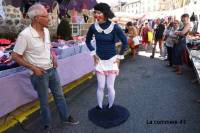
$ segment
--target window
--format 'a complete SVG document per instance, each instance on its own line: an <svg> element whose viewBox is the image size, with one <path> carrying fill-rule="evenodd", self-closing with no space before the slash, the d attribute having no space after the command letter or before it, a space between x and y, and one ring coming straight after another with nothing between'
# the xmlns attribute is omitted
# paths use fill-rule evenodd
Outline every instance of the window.
<svg viewBox="0 0 200 133"><path fill-rule="evenodd" d="M76 36L80 35L80 25L78 24L72 24L71 29L72 27L72 36Z"/></svg>

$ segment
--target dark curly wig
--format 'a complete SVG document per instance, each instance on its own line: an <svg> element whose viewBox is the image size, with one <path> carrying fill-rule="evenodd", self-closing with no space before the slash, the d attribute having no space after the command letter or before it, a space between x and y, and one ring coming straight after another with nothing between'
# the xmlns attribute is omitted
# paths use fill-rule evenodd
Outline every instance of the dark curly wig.
<svg viewBox="0 0 200 133"><path fill-rule="evenodd" d="M114 13L112 12L110 6L108 4L104 3L99 3L94 6L94 10L97 10L102 12L107 19L113 19L111 18L115 17Z"/></svg>

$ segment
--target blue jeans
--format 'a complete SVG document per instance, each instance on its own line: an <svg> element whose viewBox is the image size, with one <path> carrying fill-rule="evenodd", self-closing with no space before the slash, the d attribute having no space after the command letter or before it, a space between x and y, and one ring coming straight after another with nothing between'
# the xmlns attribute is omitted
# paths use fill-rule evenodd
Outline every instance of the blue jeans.
<svg viewBox="0 0 200 133"><path fill-rule="evenodd" d="M34 88L37 92L39 99L40 103L40 107L42 119L42 121L44 124L45 125L50 126L51 122L51 114L50 109L48 103L48 91L49 87L52 93L58 110L60 117L62 121L66 121L68 117L68 113L67 106L65 99L60 82L60 81L57 70L53 68L46 70L46 72L45 74L41 76L31 75L30 79Z"/></svg>

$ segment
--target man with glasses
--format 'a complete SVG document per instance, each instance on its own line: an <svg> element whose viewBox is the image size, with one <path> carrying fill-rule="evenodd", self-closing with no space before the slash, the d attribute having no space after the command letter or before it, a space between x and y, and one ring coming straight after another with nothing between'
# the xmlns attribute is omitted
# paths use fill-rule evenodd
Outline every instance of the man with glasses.
<svg viewBox="0 0 200 133"><path fill-rule="evenodd" d="M72 116L69 115L68 110L65 99L60 82L59 76L57 70L56 71L57 63L56 58L51 54L50 49L50 45L51 45L49 32L47 28L49 21L48 13L44 6L40 4L36 4L31 6L28 11L28 15L31 20L31 25L29 26L20 33L18 37L12 54L12 58L18 63L23 66L24 66L30 70L30 78L33 86L37 93L39 98L42 121L44 125L44 130L49 130L51 123L51 114L50 109L48 105L48 89L50 88L51 91L55 100L56 105L61 119L63 123L78 124L79 122L75 120Z"/></svg>

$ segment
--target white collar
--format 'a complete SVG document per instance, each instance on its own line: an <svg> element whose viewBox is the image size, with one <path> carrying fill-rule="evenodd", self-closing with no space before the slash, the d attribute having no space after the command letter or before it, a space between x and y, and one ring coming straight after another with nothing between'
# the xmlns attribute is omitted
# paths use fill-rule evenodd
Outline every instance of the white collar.
<svg viewBox="0 0 200 133"><path fill-rule="evenodd" d="M115 23L111 22L110 26L106 29L102 29L98 23L96 21L94 25L96 30L100 33L105 32L103 33L108 34L112 32L114 28Z"/></svg>
<svg viewBox="0 0 200 133"><path fill-rule="evenodd" d="M30 25L29 27L31 35L32 35L32 37L36 38L40 38L40 37L37 31ZM49 34L48 29L44 27L43 30L44 28L44 34L45 42L50 43L50 38Z"/></svg>
<svg viewBox="0 0 200 133"><path fill-rule="evenodd" d="M31 33L33 37L39 38L40 37L37 31L30 25L29 24L29 28ZM44 28L43 27L44 33L46 37L46 28L45 27Z"/></svg>
<svg viewBox="0 0 200 133"><path fill-rule="evenodd" d="M37 31L30 25L29 28L31 33L33 37L38 38L40 37Z"/></svg>

